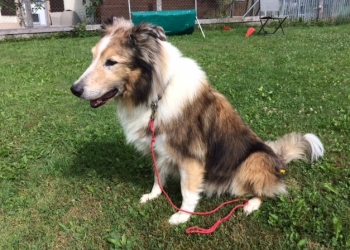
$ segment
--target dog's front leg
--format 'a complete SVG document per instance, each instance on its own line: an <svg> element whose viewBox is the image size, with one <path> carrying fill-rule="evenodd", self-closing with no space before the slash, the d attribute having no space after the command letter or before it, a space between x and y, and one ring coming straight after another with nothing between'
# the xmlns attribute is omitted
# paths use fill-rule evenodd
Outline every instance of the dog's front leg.
<svg viewBox="0 0 350 250"><path fill-rule="evenodd" d="M169 220L170 224L174 225L186 222L190 217L190 213L194 212L196 206L200 198L200 194L202 190L202 186L204 177L204 166L196 160L186 160L182 165L180 169L181 185L181 191L183 200L182 201L181 210L185 211L180 211L172 215Z"/></svg>
<svg viewBox="0 0 350 250"><path fill-rule="evenodd" d="M155 173L154 182L152 189L150 193L146 194L143 195L140 200L140 203L145 203L150 200L157 198L162 192L162 191L158 183L157 175ZM166 176L164 172L163 170L163 172L159 172L159 180L162 186L164 187L166 180Z"/></svg>

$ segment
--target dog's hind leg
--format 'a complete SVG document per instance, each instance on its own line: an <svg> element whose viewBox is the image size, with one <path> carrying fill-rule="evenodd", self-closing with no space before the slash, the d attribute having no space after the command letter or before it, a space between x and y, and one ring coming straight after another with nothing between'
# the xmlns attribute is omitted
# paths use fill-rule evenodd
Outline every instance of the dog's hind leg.
<svg viewBox="0 0 350 250"><path fill-rule="evenodd" d="M262 199L257 197L253 197L255 198L250 199L246 205L244 206L243 210L246 215L248 215L254 211L258 210L262 202Z"/></svg>
<svg viewBox="0 0 350 250"><path fill-rule="evenodd" d="M183 200L182 201L181 210L185 211L180 211L172 215L169 220L170 224L174 225L186 222L190 217L190 213L194 212L196 206L200 198L200 194L202 191L202 187L204 176L204 166L196 160L185 160L181 165L180 169L181 185L181 191Z"/></svg>
<svg viewBox="0 0 350 250"><path fill-rule="evenodd" d="M278 170L284 167L280 160L276 156L267 154L262 152L257 152L250 155L241 166L235 176L235 194L239 196L245 194L251 195L255 198L250 199L244 207L244 211L247 215L259 209L259 208L262 203L262 197L274 197L278 195L286 193L285 185Z"/></svg>

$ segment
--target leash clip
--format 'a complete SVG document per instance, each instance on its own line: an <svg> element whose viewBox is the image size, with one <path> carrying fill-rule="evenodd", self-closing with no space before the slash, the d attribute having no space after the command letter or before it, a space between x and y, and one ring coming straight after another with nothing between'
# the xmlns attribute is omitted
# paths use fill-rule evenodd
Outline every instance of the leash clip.
<svg viewBox="0 0 350 250"><path fill-rule="evenodd" d="M156 116L156 114L158 106L158 101L154 101L151 103L151 107L152 111L150 119L153 120L155 120Z"/></svg>

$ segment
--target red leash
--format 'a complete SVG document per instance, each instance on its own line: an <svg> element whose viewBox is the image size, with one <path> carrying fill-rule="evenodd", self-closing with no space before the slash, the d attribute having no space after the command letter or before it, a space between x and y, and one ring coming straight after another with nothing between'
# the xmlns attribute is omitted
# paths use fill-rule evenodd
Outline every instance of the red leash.
<svg viewBox="0 0 350 250"><path fill-rule="evenodd" d="M247 204L248 200L246 199L238 199L225 202L220 205L216 208L210 211L206 212L193 212L187 211L177 207L172 201L168 194L164 189L160 181L159 173L158 168L156 163L156 159L154 151L154 144L156 139L154 125L154 120L155 110L153 110L151 118L149 124L150 130L152 134L151 145L151 153L153 161L155 173L156 175L158 184L161 190L166 197L171 206L176 210L190 214L195 215L206 215L213 214L224 206L230 204L235 203L240 201L244 201L246 203L237 205L232 209L230 213L223 218L218 220L211 228L206 229L195 226L186 229L186 234L192 234L196 233L201 234L208 234L213 233L220 224L229 219L234 212L239 208L243 208Z"/></svg>

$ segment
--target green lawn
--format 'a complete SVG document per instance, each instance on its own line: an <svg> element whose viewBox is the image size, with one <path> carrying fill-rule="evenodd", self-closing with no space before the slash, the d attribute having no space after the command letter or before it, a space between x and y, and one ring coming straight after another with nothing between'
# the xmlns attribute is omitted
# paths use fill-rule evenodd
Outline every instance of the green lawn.
<svg viewBox="0 0 350 250"><path fill-rule="evenodd" d="M193 216L187 224L171 227L166 221L174 212L163 196L144 205L139 204L140 196L149 191L153 183L151 158L140 156L131 146L126 145L123 133L117 121L114 103L95 110L90 108L89 103L74 97L68 89L91 62L90 48L98 41L99 37L0 42L0 249L229 249L350 249L350 81L350 25L321 27L287 27L285 36L253 36L245 39L246 28L235 28L231 31L207 30L205 40L197 30L193 35L168 38L186 55L198 61L215 87L225 94L247 123L265 140L271 140L291 131L311 132L319 135L325 146L325 158L313 165L306 162L290 163L285 179L289 188L289 195L265 201L258 212L246 217L240 209L212 235L185 235L185 228L194 225L209 227L231 210L228 206L216 215L203 217ZM232 197L203 198L196 211L208 211ZM179 184L175 181L166 188L177 205L181 202Z"/></svg>

